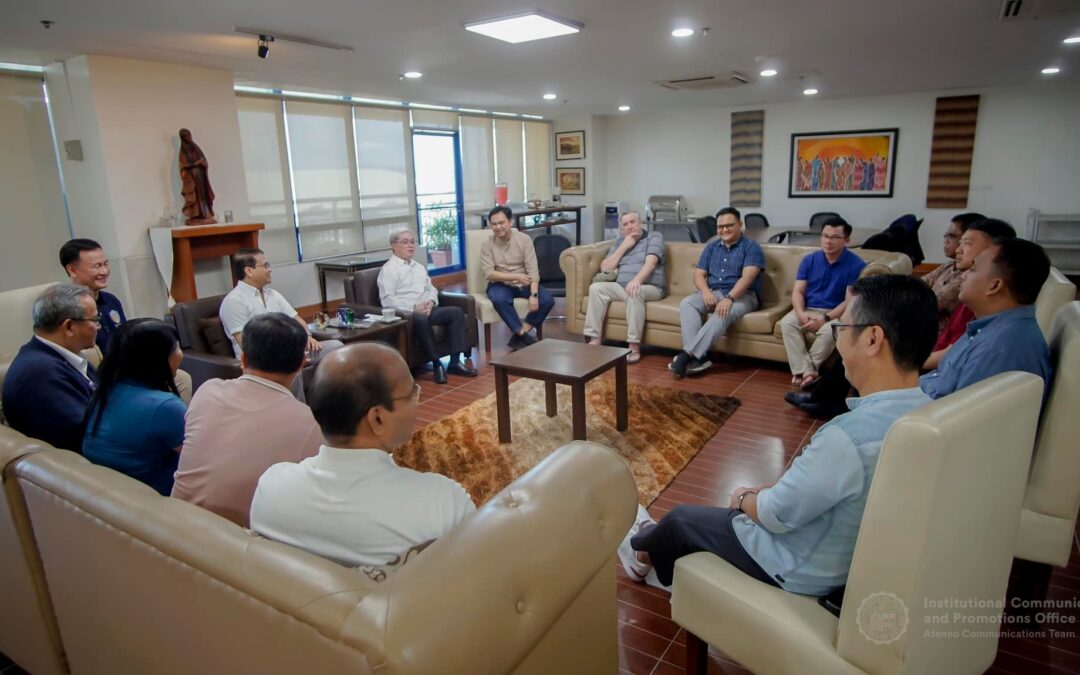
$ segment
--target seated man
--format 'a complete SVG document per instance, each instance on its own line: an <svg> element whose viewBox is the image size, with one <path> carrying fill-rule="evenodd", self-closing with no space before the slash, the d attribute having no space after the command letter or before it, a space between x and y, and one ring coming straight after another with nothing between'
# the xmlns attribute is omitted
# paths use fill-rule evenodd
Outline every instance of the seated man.
<svg viewBox="0 0 1080 675"><path fill-rule="evenodd" d="M318 367L311 390L311 409L326 441L315 456L296 464L284 463L271 466L260 479L251 506L251 528L259 533L349 566L380 566L389 564L411 548L442 536L475 510L471 497L458 483L436 473L423 473L396 466L390 452L412 437L420 391L403 359L395 350L378 343L356 343L330 353Z"/></svg>
<svg viewBox="0 0 1080 675"><path fill-rule="evenodd" d="M984 218L970 223L961 236L957 249L956 267L963 273L971 267L976 256L992 245L1005 239L1015 237L1017 233L1010 225L1001 220ZM933 351L924 366L924 370L934 370L950 347L965 333L967 325L974 317L973 311L959 301L946 321L944 329L940 331Z"/></svg>
<svg viewBox="0 0 1080 675"><path fill-rule="evenodd" d="M199 505L244 527L248 527L251 502L258 480L268 467L279 462L298 462L317 453L323 438L309 407L295 399L289 388L302 370L307 350L307 333L292 319L281 313L269 312L252 318L244 328L241 361L244 374L238 379L210 379L195 394L187 413L185 435L171 496Z"/></svg>
<svg viewBox="0 0 1080 675"><path fill-rule="evenodd" d="M87 287L71 284L57 284L45 290L33 303L32 314L34 335L19 351L9 368L3 382L2 395L3 412L9 426L25 435L45 442L55 447L81 453L83 437L83 420L95 387L95 370L79 352L94 347L100 319L93 296Z"/></svg>
<svg viewBox="0 0 1080 675"><path fill-rule="evenodd" d="M640 344L645 322L645 302L662 299L666 292L664 265L665 249L662 234L658 231L644 233L640 215L631 210L620 217L621 237L613 243L601 265L601 271L608 273L617 272L617 280L610 282L593 282L589 288L589 297L583 334L589 338L589 344L601 345L604 318L611 300L620 300L626 303L627 336L630 352L627 363L640 362Z"/></svg>
<svg viewBox="0 0 1080 675"><path fill-rule="evenodd" d="M967 325L965 335L948 350L937 369L922 376L920 386L927 395L936 399L1000 373L1010 371L1029 372L1042 377L1047 394L1052 380L1049 348L1035 319L1034 303L1049 275L1050 261L1041 246L1023 239L1013 238L1003 240L981 252L966 275L960 293L960 301L970 308L976 318Z"/></svg>
<svg viewBox="0 0 1080 675"><path fill-rule="evenodd" d="M732 207L726 207L717 212L717 239L706 245L696 266L694 282L698 292L684 298L680 303L680 317L683 351L676 355L669 367L677 378L703 372L713 365L705 357L713 342L741 317L759 307L760 280L759 275L765 267L764 253L759 244L743 235L740 211ZM709 314L708 320L702 323L702 314Z"/></svg>
<svg viewBox="0 0 1080 675"><path fill-rule="evenodd" d="M548 291L539 285L539 271L535 251L531 237L513 228L513 213L508 207L498 206L490 210L488 220L493 235L482 244L480 262L484 275L488 282L487 294L497 312L512 333L509 345L513 351L535 343L537 338L529 334L532 329L541 325L554 305L554 299ZM513 300L528 297L529 311L523 322L518 316Z"/></svg>
<svg viewBox="0 0 1080 675"><path fill-rule="evenodd" d="M377 279L382 307L402 310L411 312L412 334L425 358L431 361L435 383L443 384L447 383L447 372L474 378L478 372L462 363L467 357L465 345L465 313L458 307L438 307L438 292L433 285L425 267L414 259L417 241L409 228L400 228L390 234L390 243L393 254L382 267ZM436 325L443 326L447 332L451 348L449 364L445 369L436 354L434 334L432 328Z"/></svg>
<svg viewBox="0 0 1080 675"><path fill-rule="evenodd" d="M958 266L957 256L962 236L973 222L986 218L982 215L977 213L964 213L953 217L944 235L943 253L949 260L920 278L931 287L938 299L939 319L939 335L944 331L953 312L959 303L958 296L964 270Z"/></svg>
<svg viewBox="0 0 1080 675"><path fill-rule="evenodd" d="M780 325L791 371L793 385L806 387L817 380L820 366L833 352L835 345L832 339L830 323L844 313L846 289L856 281L866 264L860 257L847 249L853 227L839 217L828 219L823 226L821 237L822 249L804 257L799 265L792 294L793 310L781 319ZM807 333L814 337L809 351L806 346Z"/></svg>
<svg viewBox="0 0 1080 675"><path fill-rule="evenodd" d="M863 395L850 401L852 411L823 426L774 484L735 489L728 508L691 505L678 505L657 524L646 516L639 519L618 551L624 567L631 577L641 581L653 566L661 583L670 586L676 559L700 551L711 551L754 578L795 593L823 596L845 585L882 441L896 418L931 401L918 387L919 368L931 349L937 323L936 298L927 286L910 276L880 275L857 280L842 318L831 326L849 378Z"/></svg>
<svg viewBox="0 0 1080 675"><path fill-rule="evenodd" d="M127 320L122 304L116 296L103 290L108 286L111 273L108 259L97 242L90 239L72 239L65 243L59 251L60 263L67 274L71 283L89 288L96 302L101 324L96 337L96 345L100 353L98 363L107 352L109 342L114 331ZM185 403L190 403L192 395L192 382L190 374L182 370L178 370L174 379L179 395Z"/></svg>
<svg viewBox="0 0 1080 675"><path fill-rule="evenodd" d="M231 339L236 357L240 358L242 350L242 333L245 325L252 317L269 312L280 312L296 320L307 336L307 351L314 361L318 361L324 349L328 351L343 346L339 340L318 341L308 333L307 324L281 294L268 286L272 280L270 265L261 249L240 249L233 257L233 267L238 283L224 298L219 310L219 315L226 333ZM303 376L295 378L292 389L298 400L304 401Z"/></svg>

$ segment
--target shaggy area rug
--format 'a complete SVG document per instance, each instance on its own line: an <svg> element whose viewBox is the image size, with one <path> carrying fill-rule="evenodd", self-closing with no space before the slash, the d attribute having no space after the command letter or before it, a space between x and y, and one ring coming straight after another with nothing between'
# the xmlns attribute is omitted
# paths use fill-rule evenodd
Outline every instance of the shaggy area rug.
<svg viewBox="0 0 1080 675"><path fill-rule="evenodd" d="M513 442L504 445L498 442L496 400L493 393L416 432L410 442L393 452L396 464L418 470L443 474L461 483L479 506L552 452L572 440L572 415L570 386L558 385L558 415L549 418L545 414L544 384L539 380L519 379L509 386ZM616 449L632 469L642 505L649 505L740 405L738 399L674 389L628 385L629 427L624 433L615 429L614 378L602 377L587 384L587 440Z"/></svg>

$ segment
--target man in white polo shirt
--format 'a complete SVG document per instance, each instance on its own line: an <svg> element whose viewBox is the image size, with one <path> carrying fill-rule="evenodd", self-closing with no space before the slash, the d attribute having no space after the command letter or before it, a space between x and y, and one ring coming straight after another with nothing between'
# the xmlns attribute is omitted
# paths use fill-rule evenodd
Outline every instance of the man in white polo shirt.
<svg viewBox="0 0 1080 675"><path fill-rule="evenodd" d="M317 454L297 464L282 463L271 466L260 478L251 506L250 527L258 533L349 566L384 566L395 562L410 549L442 536L475 510L473 502L461 485L445 476L398 467L389 453L410 439L413 431L420 391L400 353L380 343L356 343L327 354L317 370L310 392L310 407L326 441Z"/></svg>
<svg viewBox="0 0 1080 675"><path fill-rule="evenodd" d="M242 350L242 331L247 322L255 316L269 312L280 312L296 320L308 332L307 324L304 320L280 293L268 286L272 280L270 264L262 250L252 248L240 249L233 257L233 267L238 283L224 298L219 309L219 317L227 334L230 338L236 357L240 358ZM307 353L313 361L317 362L325 352L341 347L343 343L337 340L320 341L308 334ZM298 399L304 402L303 374L294 380L292 390Z"/></svg>

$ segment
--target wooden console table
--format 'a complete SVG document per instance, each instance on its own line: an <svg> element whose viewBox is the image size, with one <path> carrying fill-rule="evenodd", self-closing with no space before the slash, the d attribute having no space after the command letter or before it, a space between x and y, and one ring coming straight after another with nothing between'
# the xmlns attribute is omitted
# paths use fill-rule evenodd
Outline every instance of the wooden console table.
<svg viewBox="0 0 1080 675"><path fill-rule="evenodd" d="M174 256L171 295L177 303L197 299L195 280L194 260L219 258L232 255L242 248L258 248L258 232L264 228L264 223L248 223L246 224L232 224L176 227L171 230Z"/></svg>
<svg viewBox="0 0 1080 675"><path fill-rule="evenodd" d="M526 231L536 229L549 229L554 226L572 223L575 227L575 245L581 245L581 212L584 206L561 205L552 207L545 207L514 212L514 226L521 231ZM487 212L480 213L482 228L488 228ZM531 218L535 221L537 216L543 216L547 219L541 219L537 222L522 222L526 219Z"/></svg>

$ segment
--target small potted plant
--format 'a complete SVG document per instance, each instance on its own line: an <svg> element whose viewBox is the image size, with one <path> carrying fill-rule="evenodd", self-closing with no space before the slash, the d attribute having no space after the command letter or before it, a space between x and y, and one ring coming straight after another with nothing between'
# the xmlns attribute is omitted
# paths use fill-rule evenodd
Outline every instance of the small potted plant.
<svg viewBox="0 0 1080 675"><path fill-rule="evenodd" d="M456 215L451 211L444 211L431 220L424 229L424 244L427 248L428 254L434 267L442 267L449 266L452 262L452 246L457 237L458 231L458 225Z"/></svg>

